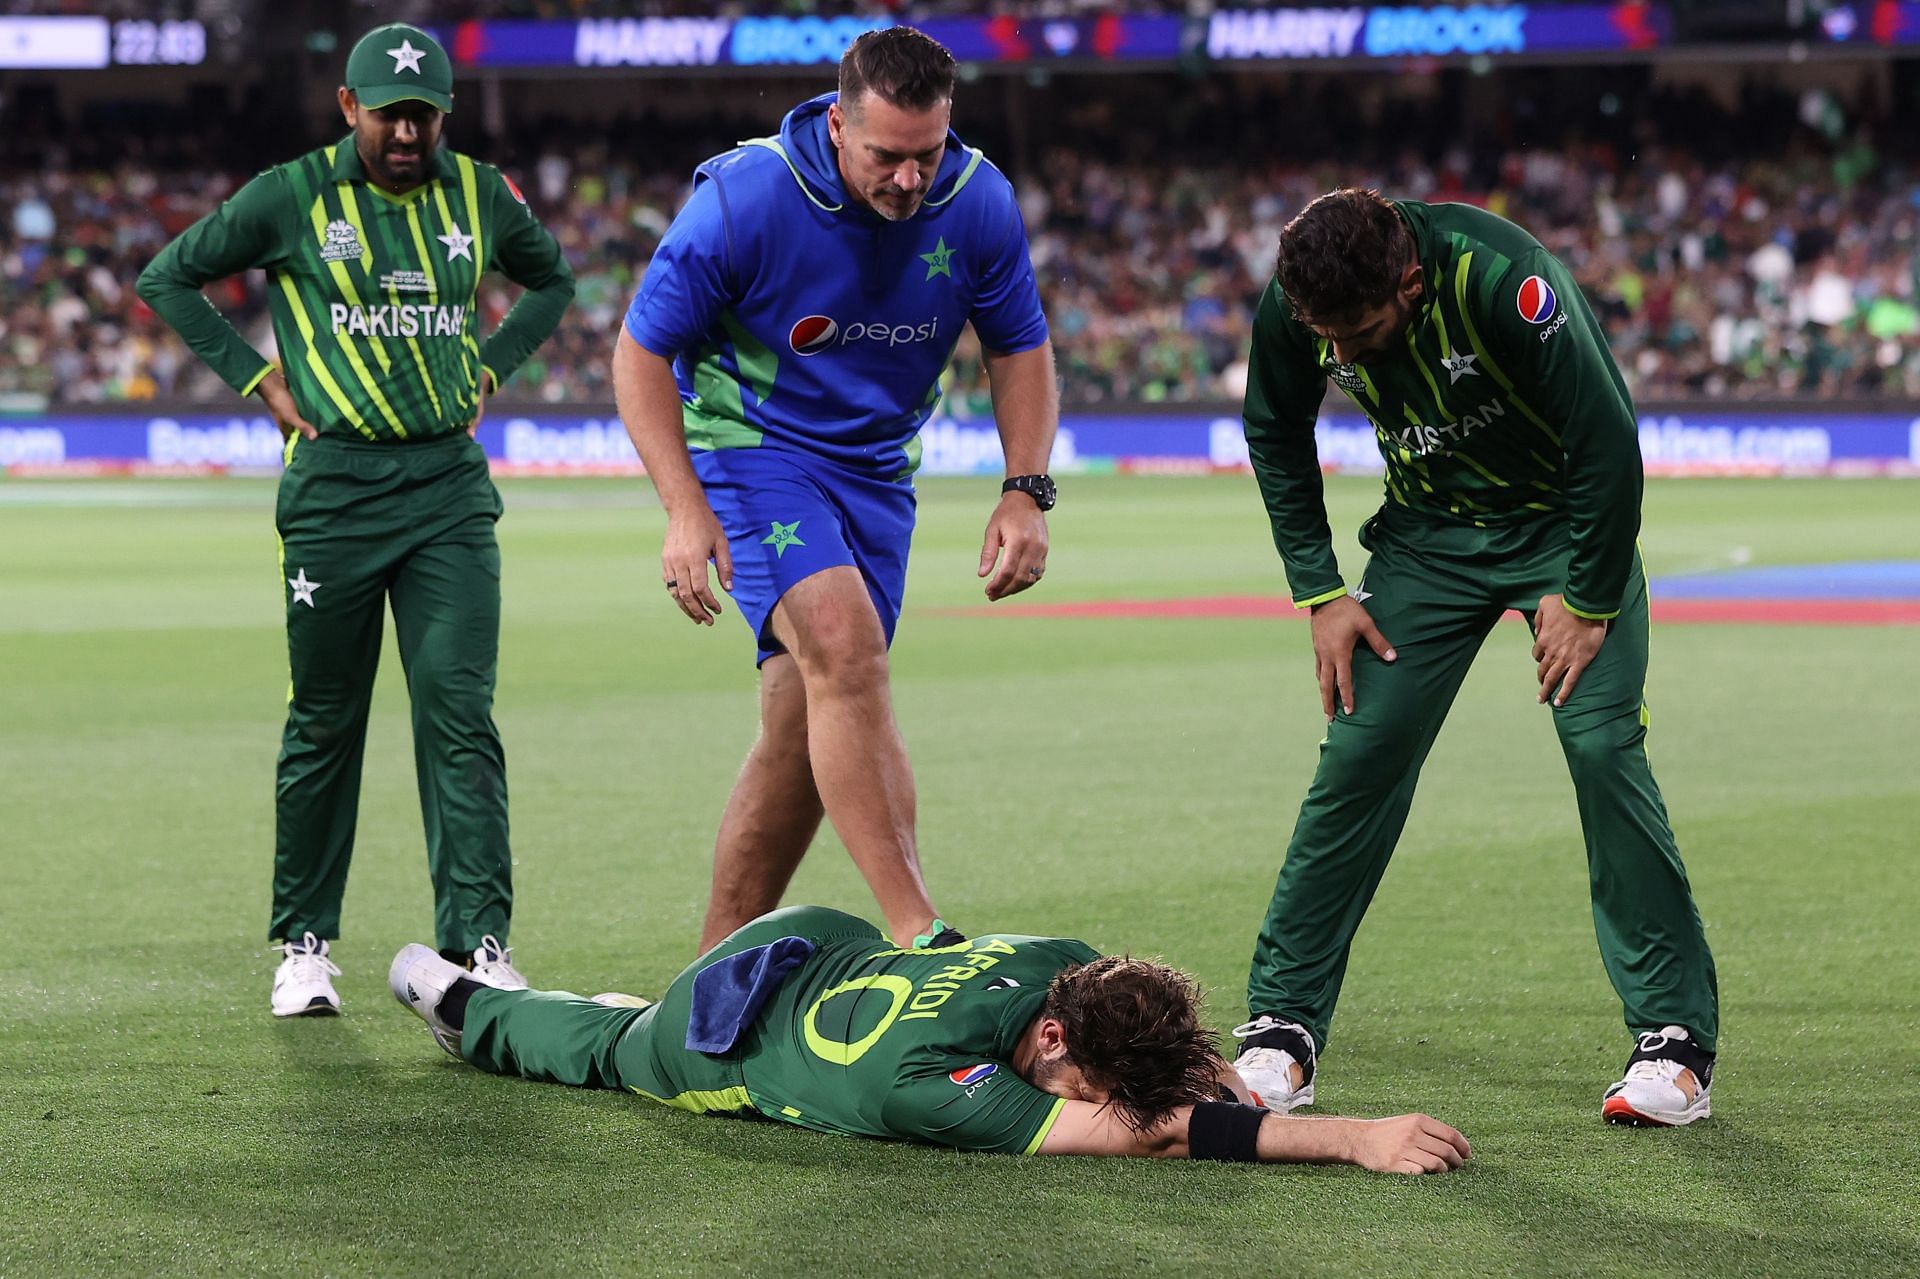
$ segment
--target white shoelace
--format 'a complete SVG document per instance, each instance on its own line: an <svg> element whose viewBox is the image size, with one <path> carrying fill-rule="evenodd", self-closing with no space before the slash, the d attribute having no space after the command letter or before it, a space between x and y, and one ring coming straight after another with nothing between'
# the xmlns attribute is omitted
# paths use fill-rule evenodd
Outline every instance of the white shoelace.
<svg viewBox="0 0 1920 1279"><path fill-rule="evenodd" d="M494 935L489 934L483 937L477 952L474 967L475 972L497 980L510 982L524 987L527 983L511 962L511 948L502 945Z"/></svg>
<svg viewBox="0 0 1920 1279"><path fill-rule="evenodd" d="M1624 1076L1628 1080L1641 1080L1668 1083L1678 1088L1677 1075L1687 1067L1672 1059L1643 1059L1633 1062L1627 1069Z"/></svg>
<svg viewBox="0 0 1920 1279"><path fill-rule="evenodd" d="M1277 1020L1268 1015L1261 1015L1260 1017L1237 1026L1230 1032L1233 1037L1243 1039L1273 1029L1279 1029L1289 1024Z"/></svg>
<svg viewBox="0 0 1920 1279"><path fill-rule="evenodd" d="M328 976L340 976L343 971L328 958L329 944L308 931L300 942L287 941L271 948L284 953L283 966L290 981L302 983L323 982Z"/></svg>

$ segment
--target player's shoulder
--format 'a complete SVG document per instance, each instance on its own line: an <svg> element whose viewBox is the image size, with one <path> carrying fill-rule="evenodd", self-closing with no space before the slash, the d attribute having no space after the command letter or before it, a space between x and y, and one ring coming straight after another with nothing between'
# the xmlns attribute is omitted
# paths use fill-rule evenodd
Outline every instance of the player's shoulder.
<svg viewBox="0 0 1920 1279"><path fill-rule="evenodd" d="M953 158L944 165L941 178L929 192L926 207L937 214L949 210L967 210L977 215L977 223L986 229L1003 226L1006 218L1018 211L1018 202L1013 182L981 149L961 144L956 137Z"/></svg>
<svg viewBox="0 0 1920 1279"><path fill-rule="evenodd" d="M1424 203L1404 201L1398 203L1410 220L1425 219L1429 239L1452 241L1469 249L1486 250L1492 254L1512 259L1543 249L1538 240L1517 223L1487 209L1468 203Z"/></svg>
<svg viewBox="0 0 1920 1279"><path fill-rule="evenodd" d="M1040 966L1051 966L1056 970L1089 962L1100 957L1101 952L1087 943L1077 939L1049 936L1002 933L978 934L968 943L973 950L1004 954L1008 957L1021 956Z"/></svg>
<svg viewBox="0 0 1920 1279"><path fill-rule="evenodd" d="M1295 314L1291 303L1277 277L1270 279L1257 304L1254 321L1254 332L1266 341L1284 341L1312 349L1314 334Z"/></svg>
<svg viewBox="0 0 1920 1279"><path fill-rule="evenodd" d="M1416 204L1404 201L1401 207L1416 225L1424 224L1425 255L1445 278L1436 283L1455 289L1464 284L1469 297L1486 302L1551 261L1551 255L1533 235L1518 224L1485 208L1463 203Z"/></svg>

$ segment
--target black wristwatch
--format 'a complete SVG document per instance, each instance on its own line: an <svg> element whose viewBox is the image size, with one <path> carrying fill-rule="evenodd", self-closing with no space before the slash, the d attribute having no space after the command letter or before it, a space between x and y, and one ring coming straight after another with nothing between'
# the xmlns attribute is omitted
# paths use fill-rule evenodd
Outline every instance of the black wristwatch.
<svg viewBox="0 0 1920 1279"><path fill-rule="evenodd" d="M1042 512L1051 510L1057 502L1057 487L1049 474L1034 474L1010 477L1003 482L1002 493L1021 492L1030 497Z"/></svg>

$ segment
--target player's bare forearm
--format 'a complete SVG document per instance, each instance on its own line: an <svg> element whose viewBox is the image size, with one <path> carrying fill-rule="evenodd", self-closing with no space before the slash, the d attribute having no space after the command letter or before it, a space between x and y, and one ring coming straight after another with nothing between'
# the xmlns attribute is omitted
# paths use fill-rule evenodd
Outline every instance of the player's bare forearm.
<svg viewBox="0 0 1920 1279"><path fill-rule="evenodd" d="M1059 402L1052 347L1049 340L1030 350L1011 354L984 352L996 423L1005 456L1007 476L1038 474L1047 471L1058 422Z"/></svg>
<svg viewBox="0 0 1920 1279"><path fill-rule="evenodd" d="M705 507L705 496L686 449L679 394L671 362L639 345L623 328L617 340L612 367L616 401L623 424L662 502L670 515L692 506Z"/></svg>
<svg viewBox="0 0 1920 1279"><path fill-rule="evenodd" d="M682 425L680 399L670 362L640 346L623 328L617 342L613 363L615 394L621 417L667 513L668 523L661 554L662 582L675 603L691 621L710 626L723 609L711 587L707 565L717 568L722 589L733 589L732 559L725 533L711 509L687 451Z"/></svg>

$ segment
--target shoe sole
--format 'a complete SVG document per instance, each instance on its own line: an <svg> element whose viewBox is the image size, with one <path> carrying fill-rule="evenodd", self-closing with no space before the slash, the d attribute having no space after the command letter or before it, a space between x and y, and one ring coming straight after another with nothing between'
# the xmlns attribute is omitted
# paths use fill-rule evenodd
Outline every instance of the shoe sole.
<svg viewBox="0 0 1920 1279"><path fill-rule="evenodd" d="M274 1010L273 1015L277 1018L312 1017L325 1017L338 1016L340 1012L338 1005L328 1001L322 996L315 996L306 1007L285 1012Z"/></svg>
<svg viewBox="0 0 1920 1279"><path fill-rule="evenodd" d="M1686 1111L1661 1115L1654 1115L1635 1110L1623 1097L1612 1097L1603 1102L1602 1117L1607 1123L1624 1126L1665 1128L1686 1125L1711 1116L1711 1104L1702 1104L1698 1108L1690 1107Z"/></svg>

